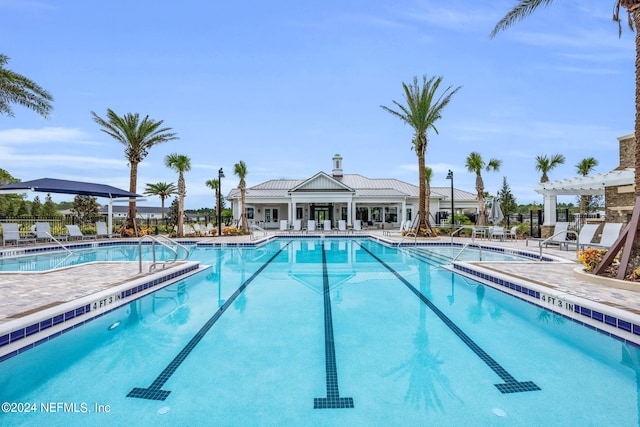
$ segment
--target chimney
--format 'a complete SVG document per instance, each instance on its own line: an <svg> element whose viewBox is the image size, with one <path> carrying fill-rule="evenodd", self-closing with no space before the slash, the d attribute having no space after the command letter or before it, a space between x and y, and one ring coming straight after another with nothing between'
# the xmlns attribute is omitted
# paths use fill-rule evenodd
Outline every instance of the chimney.
<svg viewBox="0 0 640 427"><path fill-rule="evenodd" d="M337 179L338 179L342 178L343 174L342 165L342 158L339 154L335 154L333 157L333 167L332 176Z"/></svg>
<svg viewBox="0 0 640 427"><path fill-rule="evenodd" d="M619 142L619 167L615 169L635 168L635 134L624 136L618 138Z"/></svg>

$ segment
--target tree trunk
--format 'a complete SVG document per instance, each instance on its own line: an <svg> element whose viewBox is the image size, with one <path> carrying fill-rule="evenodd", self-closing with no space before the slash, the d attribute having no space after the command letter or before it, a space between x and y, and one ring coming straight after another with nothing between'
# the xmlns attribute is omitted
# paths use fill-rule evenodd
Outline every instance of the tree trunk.
<svg viewBox="0 0 640 427"><path fill-rule="evenodd" d="M136 209L136 202L135 198L129 201L128 217L123 225L124 228L130 228L135 230L137 237L137 227L135 227ZM129 191L136 194L137 188L137 177L138 163L134 162L130 162L130 184Z"/></svg>
<svg viewBox="0 0 640 427"><path fill-rule="evenodd" d="M484 200L484 184L480 173L478 173L476 177L476 187L478 202L478 218L476 222L478 226L484 226L486 223L486 215L485 211L486 211Z"/></svg>
<svg viewBox="0 0 640 427"><path fill-rule="evenodd" d="M419 196L418 219L416 226L416 234L419 236L423 236L432 237L434 234L427 214L426 203L427 205L426 194L425 169L425 153L427 144L425 135L420 135L416 137L420 140L416 148L418 158L419 180Z"/></svg>
<svg viewBox="0 0 640 427"><path fill-rule="evenodd" d="M184 233L184 199L186 190L185 189L185 185L184 178L182 173L180 172L178 182L178 189L179 195L178 206L177 237L183 237Z"/></svg>

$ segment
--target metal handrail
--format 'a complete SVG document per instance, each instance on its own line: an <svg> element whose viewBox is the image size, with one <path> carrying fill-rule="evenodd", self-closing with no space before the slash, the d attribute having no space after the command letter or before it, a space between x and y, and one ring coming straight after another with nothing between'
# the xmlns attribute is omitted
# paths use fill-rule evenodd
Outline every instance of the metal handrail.
<svg viewBox="0 0 640 427"><path fill-rule="evenodd" d="M266 237L268 232L257 225L253 224L251 224L249 228L250 234L250 240L255 240L256 238L254 234L256 230L259 231L263 233L263 237Z"/></svg>
<svg viewBox="0 0 640 427"><path fill-rule="evenodd" d="M67 251L69 255L73 253L71 250L70 250L57 239L50 233L49 232L45 232L46 236L47 235L60 246L66 251Z"/></svg>
<svg viewBox="0 0 640 427"><path fill-rule="evenodd" d="M465 225L460 227L451 233L451 243L453 243L453 239L454 235L458 233L464 229L470 229L473 231L474 226Z"/></svg>
<svg viewBox="0 0 640 427"><path fill-rule="evenodd" d="M139 273L142 273L142 242L145 240L152 240L152 263L149 268L149 272L153 271L158 264L171 264L176 262L178 258L178 250L160 240L163 239L178 247L183 249L186 253L186 256L182 259L186 260L189 256L190 250L183 245L164 236L157 236L145 235L140 238L138 242L139 268ZM156 260L156 244L158 244L173 252L174 256L173 260L159 261Z"/></svg>
<svg viewBox="0 0 640 427"><path fill-rule="evenodd" d="M542 261L542 246L547 244L548 242L553 240L556 237L562 234L571 233L573 233L577 235L576 240L577 244L576 251L578 251L579 245L579 236L572 230L564 230L562 231L557 233L539 242L539 261Z"/></svg>
<svg viewBox="0 0 640 427"><path fill-rule="evenodd" d="M456 256L452 259L451 263L455 262L462 253L471 243L472 242L468 242L467 244L466 242ZM482 246L478 245L479 253L479 261L482 261Z"/></svg>
<svg viewBox="0 0 640 427"><path fill-rule="evenodd" d="M408 230L407 232L402 238L398 244L398 247L400 247L402 243L407 237L412 236L414 237L414 246L417 242L417 232Z"/></svg>

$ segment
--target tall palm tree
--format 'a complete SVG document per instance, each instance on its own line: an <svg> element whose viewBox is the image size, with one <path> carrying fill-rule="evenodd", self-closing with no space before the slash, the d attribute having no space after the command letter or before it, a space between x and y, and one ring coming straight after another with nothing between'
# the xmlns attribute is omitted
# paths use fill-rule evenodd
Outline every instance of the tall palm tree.
<svg viewBox="0 0 640 427"><path fill-rule="evenodd" d="M184 176L184 172L187 172L191 170L191 162L189 157L175 153L165 156L165 165L179 173L178 184L178 212L177 237L183 237L184 213L184 199L186 195L186 186Z"/></svg>
<svg viewBox="0 0 640 427"><path fill-rule="evenodd" d="M482 171L484 170L488 172L494 171L498 171L501 165L502 161L494 158L492 158L486 163L478 152L471 152L466 159L465 165L468 171L476 174L475 187L476 187L478 203L478 214L477 225L484 226L486 222L486 216L484 184L482 176Z"/></svg>
<svg viewBox="0 0 640 427"><path fill-rule="evenodd" d="M139 113L127 113L121 117L108 108L105 120L92 111L91 114L95 122L102 126L102 131L112 137L125 146L125 156L130 166L130 184L129 191L133 193L137 192L137 177L138 165L146 156L150 148L160 143L178 139L175 133L169 132L172 128L162 128L163 120L155 121L146 116L141 121ZM135 228L136 206L135 199L130 199L128 215L124 228Z"/></svg>
<svg viewBox="0 0 640 427"><path fill-rule="evenodd" d="M577 173L582 176L586 176L595 169L598 164L598 160L593 157L589 157L582 160L576 165ZM589 195L581 195L580 202L580 215L581 221L586 213L588 204L590 197Z"/></svg>
<svg viewBox="0 0 640 427"><path fill-rule="evenodd" d="M438 134L435 123L441 116L443 109L450 101L452 97L460 88L447 87L439 96L436 94L442 81L442 77L432 77L428 79L425 74L421 87L416 76L411 84L402 83L406 105L403 105L396 101L392 101L399 110L395 110L385 106L380 107L400 119L413 128L414 134L412 139L413 147L418 158L419 186L418 222L416 226L416 232L421 235L432 236L434 235L426 210L426 204L425 155L428 142L427 133L431 128Z"/></svg>
<svg viewBox="0 0 640 427"><path fill-rule="evenodd" d="M45 118L49 117L50 113L53 108L51 104L53 98L50 93L28 78L4 67L8 63L9 59L6 55L0 54L0 113L13 117L14 114L10 104L17 104L32 110Z"/></svg>
<svg viewBox="0 0 640 427"><path fill-rule="evenodd" d="M161 200L161 207L162 211L161 215L161 219L164 220L165 208L165 200L170 196L177 193L177 188L174 183L158 182L159 183L152 184L148 183L144 192L145 195L155 196L159 196Z"/></svg>
<svg viewBox="0 0 640 427"><path fill-rule="evenodd" d="M216 179L210 179L205 182L206 185L210 188L215 191L215 199L216 215L218 215L220 207L218 203L220 199L219 194L220 189L219 186L219 181L216 177Z"/></svg>
<svg viewBox="0 0 640 427"><path fill-rule="evenodd" d="M248 232L247 223L245 203L246 191L246 184L245 179L247 175L247 167L244 161L241 160L234 165L234 174L238 176L240 180L238 187L241 193L241 211L240 218L242 230L244 232Z"/></svg>
<svg viewBox="0 0 640 427"><path fill-rule="evenodd" d="M538 155L536 158L536 163L535 170L542 172L540 183L544 183L549 181L548 172L560 165L565 163L565 159L564 155L560 154L555 154L548 158L546 155Z"/></svg>
<svg viewBox="0 0 640 427"><path fill-rule="evenodd" d="M636 142L635 155L635 194L636 198L631 221L604 257L602 261L594 270L594 274L602 274L614 261L619 251L624 246L617 275L619 279L624 278L640 265L640 234L638 230L640 223L640 143L640 94L640 32L640 0L615 0L614 7L613 20L618 23L619 34L621 34L621 24L620 11L621 7L627 10L627 22L631 30L636 30L635 45L636 56L635 61L635 100L636 104L634 133ZM517 5L500 20L493 30L490 36L494 37L497 33L506 29L518 21L527 17L540 6L548 6L554 0L519 0Z"/></svg>

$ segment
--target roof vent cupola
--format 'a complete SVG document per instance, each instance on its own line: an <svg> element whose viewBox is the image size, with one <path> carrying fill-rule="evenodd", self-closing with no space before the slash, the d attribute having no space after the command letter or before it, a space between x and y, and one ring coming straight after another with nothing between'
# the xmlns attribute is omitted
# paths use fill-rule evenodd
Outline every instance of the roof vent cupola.
<svg viewBox="0 0 640 427"><path fill-rule="evenodd" d="M333 169L332 174L334 178L338 178L343 176L342 163L342 158L339 154L335 154L333 157Z"/></svg>

